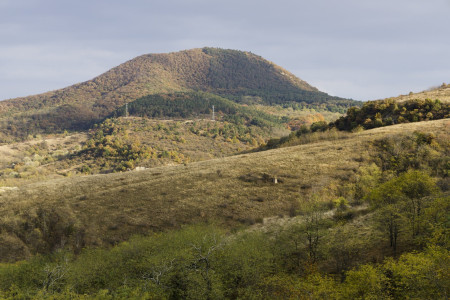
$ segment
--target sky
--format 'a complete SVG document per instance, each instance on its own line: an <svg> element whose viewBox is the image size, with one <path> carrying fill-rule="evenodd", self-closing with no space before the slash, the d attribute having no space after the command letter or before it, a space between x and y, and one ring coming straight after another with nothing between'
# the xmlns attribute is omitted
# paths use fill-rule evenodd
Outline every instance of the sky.
<svg viewBox="0 0 450 300"><path fill-rule="evenodd" d="M171 52L208 46L247 51L257 54L281 66L319 89L332 95L359 100L373 100L421 91L450 81L450 0L233 0L70 0L0 0L0 100L36 94L68 86L91 79L122 63L142 54Z"/></svg>

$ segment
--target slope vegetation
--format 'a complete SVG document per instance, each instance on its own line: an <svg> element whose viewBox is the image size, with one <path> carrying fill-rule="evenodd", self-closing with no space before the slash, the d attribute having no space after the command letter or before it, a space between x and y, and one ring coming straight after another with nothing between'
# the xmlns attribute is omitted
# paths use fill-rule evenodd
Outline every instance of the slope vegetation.
<svg viewBox="0 0 450 300"><path fill-rule="evenodd" d="M87 133L82 134L43 136L27 141L0 146L0 186L18 186L28 183L46 179L123 171L136 168L140 169L165 165L184 164L204 160L232 155L240 152L249 150L264 143L271 132L255 125L246 126L224 121L198 120L155 120L137 117L123 118L107 119Z"/></svg>
<svg viewBox="0 0 450 300"><path fill-rule="evenodd" d="M325 203L346 192L344 183L352 180L363 162L368 159L370 144L376 139L419 131L436 135L448 134L450 124L448 120L433 121L394 125L356 133L338 143L326 140L315 143L182 165L156 168L140 171L52 180L13 188L3 188L0 193L0 207L2 236L0 244L9 246L0 250L7 254L14 248L14 259L26 257L32 253L49 251L66 246L76 250L89 245L113 244L126 239L134 234L176 228L182 225L208 221L232 227L260 222L266 217L277 215L290 215L298 203L316 194ZM412 158L405 157L406 162Z"/></svg>
<svg viewBox="0 0 450 300"><path fill-rule="evenodd" d="M336 127L340 130L353 130L358 127L367 129L401 123L406 123L441 119L450 117L450 102L442 102L438 99L434 100L428 99L424 100L420 99L400 101L400 102L390 99L379 101L370 101L365 103L361 108L353 107L348 110L346 116L342 116L331 125Z"/></svg>

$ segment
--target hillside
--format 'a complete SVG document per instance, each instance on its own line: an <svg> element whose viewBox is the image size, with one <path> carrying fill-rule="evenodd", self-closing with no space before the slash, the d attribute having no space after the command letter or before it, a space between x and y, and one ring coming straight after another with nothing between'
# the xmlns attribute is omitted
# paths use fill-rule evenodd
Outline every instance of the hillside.
<svg viewBox="0 0 450 300"><path fill-rule="evenodd" d="M133 163L146 163L150 168L112 174L81 176L50 179L43 169L35 169L41 180L0 187L0 298L9 299L154 299L303 299L305 295L313 299L445 299L449 292L448 253L448 213L450 209L449 161L450 157L450 121L446 119L401 124L354 132L327 130L328 123L321 121L314 123L298 140L283 139L282 148L198 162L160 167L151 167L168 161L183 162L182 152L210 150L211 157L237 151L233 147L248 146L249 137L263 134L262 128L209 120L159 120L134 117L107 119L86 134L56 135L42 143L39 139L0 147L1 163L9 163L26 153L30 156L14 167L19 178L36 168L84 163L80 168L84 173L99 172L89 167L131 168ZM177 108L164 102L158 103L159 97L145 97L136 103L147 115L161 109L177 118ZM190 93L170 93L165 96L169 102L184 101ZM441 102L414 100L432 109ZM418 116L420 109L408 111ZM409 101L397 105L409 107ZM83 148L79 148L79 141L85 141ZM232 137L231 143L223 142Z"/></svg>
<svg viewBox="0 0 450 300"><path fill-rule="evenodd" d="M450 292L448 222L450 207L450 106L448 85L417 94L361 103L324 94L281 68L251 53L229 50L203 48L167 54L152 54L138 57L88 82L46 94L0 102L0 281L0 299L305 299L447 299Z"/></svg>
<svg viewBox="0 0 450 300"><path fill-rule="evenodd" d="M201 91L221 96L237 103L245 104L252 103L270 105L296 102L305 107L309 106L326 110L343 112L352 105L359 104L355 101L329 96L306 83L280 67L254 54L247 52L209 48L202 48L166 54L151 54L140 56L116 67L105 73L91 80L62 89L38 95L2 101L0 103L0 140L8 141L8 136L18 136L23 138L30 134L61 132L65 130L85 130L125 104L145 96L161 94Z"/></svg>
<svg viewBox="0 0 450 300"><path fill-rule="evenodd" d="M199 90L221 94L228 94L232 95L261 93L267 102L276 101L277 96L263 95L270 91L275 94L297 93L297 98L287 100L302 102L313 103L317 100L307 96L303 99L299 98L299 94L312 95L316 93L320 103L326 100L345 100L324 94L280 67L256 55L246 52L209 48L202 48L166 54L150 54L140 56L116 67L105 73L91 80L62 89L34 96L7 100L0 103L0 113L13 109L19 111L32 108L40 109L67 104L76 105L81 104L86 105L99 111L104 110L110 111L114 108L125 103L147 95L171 92L181 92L191 90Z"/></svg>
<svg viewBox="0 0 450 300"><path fill-rule="evenodd" d="M442 102L438 99L434 100L428 99L418 99L399 101L390 99L374 101L365 102L361 108L354 107L349 109L346 116L343 116L330 125L341 130L356 130L359 128L369 129L384 126L388 126L393 124L415 122L434 120L446 118L450 118L450 102Z"/></svg>
<svg viewBox="0 0 450 300"><path fill-rule="evenodd" d="M181 164L233 155L253 148L264 143L270 136L277 135L269 130L253 125L246 126L224 121L199 120L197 119L181 121L173 120L155 120L139 117L107 119L87 133L81 134L44 136L24 142L19 142L0 146L0 185L12 185L17 186L46 179L80 175L117 172L129 169L144 168L167 165Z"/></svg>
<svg viewBox="0 0 450 300"><path fill-rule="evenodd" d="M208 221L231 227L260 222L267 217L279 215L289 215L300 199L305 199L317 194L324 204L341 195L346 195L345 187L347 182L354 180L359 168L375 157L369 146L377 139L395 136L399 138L403 135L418 131L437 136L440 140L448 143L449 120L440 120L390 126L357 133L339 142L325 140L309 144L182 165L155 168L139 171L51 180L17 187L5 187L0 190L0 207L2 235L0 245L8 241L15 254L10 253L5 249L0 249L4 253L17 258L25 257L32 253L57 249L63 245L76 249L89 245L105 245L124 240L135 234L177 228L182 225ZM405 152L405 163L411 163L411 158L405 150L398 150ZM432 146L445 152L448 146ZM441 165L436 165L433 172L440 172ZM435 149L427 154L437 155Z"/></svg>
<svg viewBox="0 0 450 300"><path fill-rule="evenodd" d="M423 100L429 99L433 100L438 99L443 102L445 103L449 103L450 101L450 84L445 84L445 83L441 85L441 86L429 89L418 93L414 93L410 92L410 93L405 95L401 95L397 97L392 97L387 99L397 100L395 101L399 102L403 102L405 101L418 99Z"/></svg>
<svg viewBox="0 0 450 300"><path fill-rule="evenodd" d="M424 121L441 119L450 117L450 85L443 84L439 87L418 93L410 93L407 95L403 95L396 97L387 98L382 100L368 101L364 103L361 107L353 107L348 110L346 115L341 117L329 126L335 127L341 130L349 130L367 129L401 123L417 122Z"/></svg>

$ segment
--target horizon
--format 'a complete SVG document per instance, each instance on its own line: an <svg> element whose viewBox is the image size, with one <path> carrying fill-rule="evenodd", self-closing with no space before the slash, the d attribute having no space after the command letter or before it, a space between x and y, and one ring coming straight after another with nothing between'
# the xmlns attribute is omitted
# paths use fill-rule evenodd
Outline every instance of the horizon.
<svg viewBox="0 0 450 300"><path fill-rule="evenodd" d="M387 98L436 87L450 80L450 61L446 58L450 48L450 41L444 38L450 25L450 2L446 0L434 0L426 2L402 0L392 3L385 0L374 3L364 3L354 0L347 0L337 3L329 0L318 3L301 3L283 0L276 4L269 1L226 2L199 0L188 3L179 0L151 3L139 0L131 6L118 1L99 0L92 2L62 3L52 0L18 2L10 0L0 0L0 39L0 99L4 100L44 93L89 80L137 56L154 53L168 53L206 46L252 52L284 68L306 82L331 95L363 101ZM433 20L433 22L420 22L420 20Z"/></svg>
<svg viewBox="0 0 450 300"><path fill-rule="evenodd" d="M102 75L112 69L133 59L137 57L148 55L157 54L167 54L174 53L196 49L211 48L226 50L232 50L251 53L255 55L260 56L259 54L251 51L238 49L225 48L217 47L204 46L200 47L186 49L182 49L175 51L165 52L145 53L131 58L126 60L119 64L114 66L95 76L88 79L77 82L61 87L33 94L26 95L14 97L12 98L0 99L0 101L10 100L18 98L24 98L28 97L58 90L62 89L78 84L92 80ZM385 98L395 97L401 95L405 95L410 92L405 92L398 95L394 95L376 99L369 99L363 100L351 98L346 99L361 101L365 102L367 101L384 99ZM422 90L416 90L415 93L426 91L439 88L443 83L432 86L430 86ZM322 89L314 85L307 81L307 83L318 89L323 92L327 92ZM283 68L292 73L291 71L285 67L281 66L277 64L279 66ZM330 96L336 96L346 98L339 95L330 94ZM303 80L303 79L299 77L293 73L297 77ZM275 63L269 60L267 61ZM265 58L261 56L264 60ZM443 82L444 84L447 82Z"/></svg>

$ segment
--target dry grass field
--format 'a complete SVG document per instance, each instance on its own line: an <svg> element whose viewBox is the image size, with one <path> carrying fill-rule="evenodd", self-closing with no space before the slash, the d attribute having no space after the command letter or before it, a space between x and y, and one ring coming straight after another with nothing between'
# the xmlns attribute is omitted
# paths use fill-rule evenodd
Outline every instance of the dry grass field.
<svg viewBox="0 0 450 300"><path fill-rule="evenodd" d="M57 226L82 231L85 245L99 245L112 244L127 239L132 235L178 227L182 225L200 222L213 222L234 227L240 224L251 224L263 221L267 217L287 214L298 201L307 201L310 195L314 193L321 195L324 201L328 201L341 184L353 176L368 155L369 141L389 135L402 134L415 131L439 133L450 131L450 119L435 121L412 123L379 128L358 133L347 139L336 141L324 141L303 145L174 166L159 167L145 170L102 175L95 175L58 179L25 185L18 188L4 188L0 190L0 226L11 233L32 223L46 222L49 218ZM3 234L0 239L18 239ZM57 242L63 245L66 241L62 240Z"/></svg>

